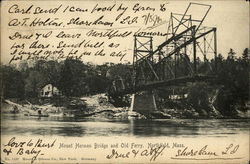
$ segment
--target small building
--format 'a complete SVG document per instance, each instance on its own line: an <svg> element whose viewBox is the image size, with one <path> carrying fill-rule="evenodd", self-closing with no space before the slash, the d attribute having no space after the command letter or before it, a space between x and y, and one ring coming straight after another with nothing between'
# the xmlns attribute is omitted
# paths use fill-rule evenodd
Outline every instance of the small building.
<svg viewBox="0 0 250 164"><path fill-rule="evenodd" d="M52 97L56 95L61 95L61 93L56 87L51 84L49 84L45 85L41 90L40 93L40 97L45 97L49 98Z"/></svg>
<svg viewBox="0 0 250 164"><path fill-rule="evenodd" d="M172 100L177 100L186 99L188 96L188 94L184 94L180 95L174 94L176 95L169 95L169 98Z"/></svg>

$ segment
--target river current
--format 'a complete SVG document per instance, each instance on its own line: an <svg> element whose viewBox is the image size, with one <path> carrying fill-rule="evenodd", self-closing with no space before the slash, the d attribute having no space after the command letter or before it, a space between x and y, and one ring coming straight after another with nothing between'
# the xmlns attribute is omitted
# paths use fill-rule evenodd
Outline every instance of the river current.
<svg viewBox="0 0 250 164"><path fill-rule="evenodd" d="M1 130L3 135L22 135L27 136L31 135L46 136L80 137L85 136L104 136L147 137L167 136L174 137L199 137L203 136L210 137L224 137L241 134L249 134L249 127L250 119L158 119L154 120L138 119L127 119L123 120L119 119L91 118L56 117L29 117L21 115L9 114L1 114Z"/></svg>

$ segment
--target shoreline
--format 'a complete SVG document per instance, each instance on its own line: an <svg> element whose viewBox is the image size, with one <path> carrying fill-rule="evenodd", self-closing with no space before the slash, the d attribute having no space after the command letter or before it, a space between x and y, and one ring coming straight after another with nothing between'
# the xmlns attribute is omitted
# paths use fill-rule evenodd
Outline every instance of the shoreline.
<svg viewBox="0 0 250 164"><path fill-rule="evenodd" d="M39 105L32 104L28 102L27 104L16 103L9 100L4 100L1 106L2 108L1 113L16 113L23 114L27 116L47 117L51 116L84 118L85 117L92 118L90 117L99 118L107 118L111 119L114 118L127 119L134 118L143 119L147 119L146 117L134 111L130 111L130 107L116 107L109 102L107 96L104 94L95 94L97 95L86 96L78 98L69 98L73 100L71 100L68 106L56 106L52 103ZM221 115L218 115L214 117L209 116L205 117L197 113L197 109L191 108L183 102L181 101L176 104L182 104L181 109L174 106L171 108L167 108L159 109L157 114L161 113L159 119L217 119L250 119L250 110L246 110L245 112L236 109L237 115L233 117L229 117ZM153 117L151 119L157 119Z"/></svg>

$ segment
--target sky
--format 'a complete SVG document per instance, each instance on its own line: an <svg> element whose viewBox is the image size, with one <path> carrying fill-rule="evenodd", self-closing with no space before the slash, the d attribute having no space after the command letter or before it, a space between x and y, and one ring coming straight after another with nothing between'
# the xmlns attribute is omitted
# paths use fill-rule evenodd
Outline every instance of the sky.
<svg viewBox="0 0 250 164"><path fill-rule="evenodd" d="M238 56L242 54L242 53L245 48L249 48L249 2L243 1L223 1L218 2L208 2L213 6L204 24L210 24L213 26L217 27L218 51L220 53L224 55L228 52L230 48L234 49Z"/></svg>
<svg viewBox="0 0 250 164"><path fill-rule="evenodd" d="M234 1L230 0L226 1L221 0L219 1L189 1L191 2L195 2L204 4L208 4L212 6L202 25L210 27L217 27L217 45L218 53L220 53L225 57L231 48L235 50L237 56L240 56L245 48L249 48L249 39L250 35L249 20L250 15L249 14L249 2L244 1L242 0L238 0ZM178 13L184 13L185 10L189 3L184 1L169 1L169 10ZM199 13L194 13L194 15L199 15Z"/></svg>
<svg viewBox="0 0 250 164"><path fill-rule="evenodd" d="M225 58L231 47L235 51L237 56L240 56L245 48L249 47L249 2L241 0L231 1L233 0L225 1L220 1L191 1L193 2L207 4L212 5L211 9L203 23L204 26L215 27L217 28L217 47L218 53L221 53ZM13 1L7 2L1 5L1 62L6 63L10 60L10 53L9 49L13 42L9 41L8 37L13 33L13 28L12 30L7 27L7 22L13 17L6 15L9 7L15 2ZM133 44L134 46L133 35L121 41L117 38L112 39L113 42L121 43L120 50L122 51L126 51L127 55L120 62L120 58L113 58L108 56L102 57L91 56L87 57L83 57L83 61L92 62L98 64L106 62L112 62L116 63L123 62L132 62L133 58ZM145 1L141 0L140 3L146 6L159 6L160 3L165 3L167 4L165 12L151 12L154 14L158 14L163 20L167 22L170 17L170 12L183 13L187 7L190 1L154 1L152 4L151 1ZM93 5L98 2L99 4L106 3L114 4L115 3L123 3L131 7L137 2L133 1L108 1L102 2L98 1L84 1L77 1L72 3L72 1L62 1L63 5L74 4L77 6L89 6ZM153 40L154 49L166 39L165 37L154 37ZM50 4L40 1L35 1L34 4L39 4L43 6L49 5L50 6L56 6L60 2L51 1ZM164 24L154 29L163 32L167 32L167 24ZM132 27L126 29L128 30L137 31L140 27L140 23L136 28ZM201 14L201 11L196 11L194 10L193 14L197 16L197 15ZM115 14L111 14L105 17L113 18ZM30 28L31 29L27 30L33 32L37 30ZM62 15L57 16L62 18L68 16ZM72 33L76 33L78 29L74 29ZM74 40L69 40L71 42L77 42ZM53 39L48 41L53 43ZM136 13L140 16L141 13ZM21 1L20 4L22 3L25 1ZM24 14L19 17L25 16ZM137 15L135 14L129 14L132 15ZM110 51L109 49L106 51Z"/></svg>

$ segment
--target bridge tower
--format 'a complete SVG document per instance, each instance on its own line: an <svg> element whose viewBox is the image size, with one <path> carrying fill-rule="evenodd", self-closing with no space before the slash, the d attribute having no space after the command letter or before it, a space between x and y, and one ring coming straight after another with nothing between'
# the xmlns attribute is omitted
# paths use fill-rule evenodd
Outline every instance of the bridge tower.
<svg viewBox="0 0 250 164"><path fill-rule="evenodd" d="M153 84L160 83L169 80L177 80L185 77L188 79L207 72L208 75L213 75L216 71L217 66L216 62L217 54L216 27L204 27L202 25L211 8L211 5L196 3L190 3L183 14L175 13L170 13L170 19L168 24L166 41L165 41L159 45L153 51L153 38L150 36L134 36L133 77L133 86L134 90ZM131 107L134 111L140 112L143 107L139 107L139 103L147 104L150 103L150 107L155 104L155 97L152 89L148 89L148 91L144 91L140 93L135 94L133 100ZM209 59L213 65L208 64ZM156 109L155 105L152 110Z"/></svg>
<svg viewBox="0 0 250 164"><path fill-rule="evenodd" d="M146 72L148 68L147 66L154 71L152 67L153 62L153 58L150 58L141 63L138 63L137 61L143 58L147 55L152 53L153 51L153 41L152 36L138 36L134 35L134 45L133 64L133 76L134 85L138 84L142 84L146 83L149 78L150 77L145 77L149 74L146 74ZM156 74L155 71L154 73Z"/></svg>
<svg viewBox="0 0 250 164"><path fill-rule="evenodd" d="M201 26L209 12L211 8L211 5L196 3L190 3L184 13L185 14L171 13L167 31L167 36L166 41L159 45L153 50L152 36L134 36L134 54L133 58L134 76L134 85L135 87L155 81L159 81L164 80L187 76L195 76L200 73L201 66L209 72L216 72L216 61L217 51L216 32L216 28L212 27L213 28ZM213 60L213 65L208 65L208 60Z"/></svg>
<svg viewBox="0 0 250 164"><path fill-rule="evenodd" d="M141 59L142 59L149 54L153 53L153 41L152 36L136 36L135 34L134 39L134 45L133 66L133 83L134 87L145 84L149 81L154 77L149 77L152 75L147 73L149 70L153 71L153 75L157 76L156 72L154 72L153 63L153 57L149 58L141 63L136 62ZM138 94L133 94L132 97L131 107L131 111L135 111L141 113L148 116L152 109L156 112L156 104L154 95L151 90L149 91L145 91L141 92Z"/></svg>

